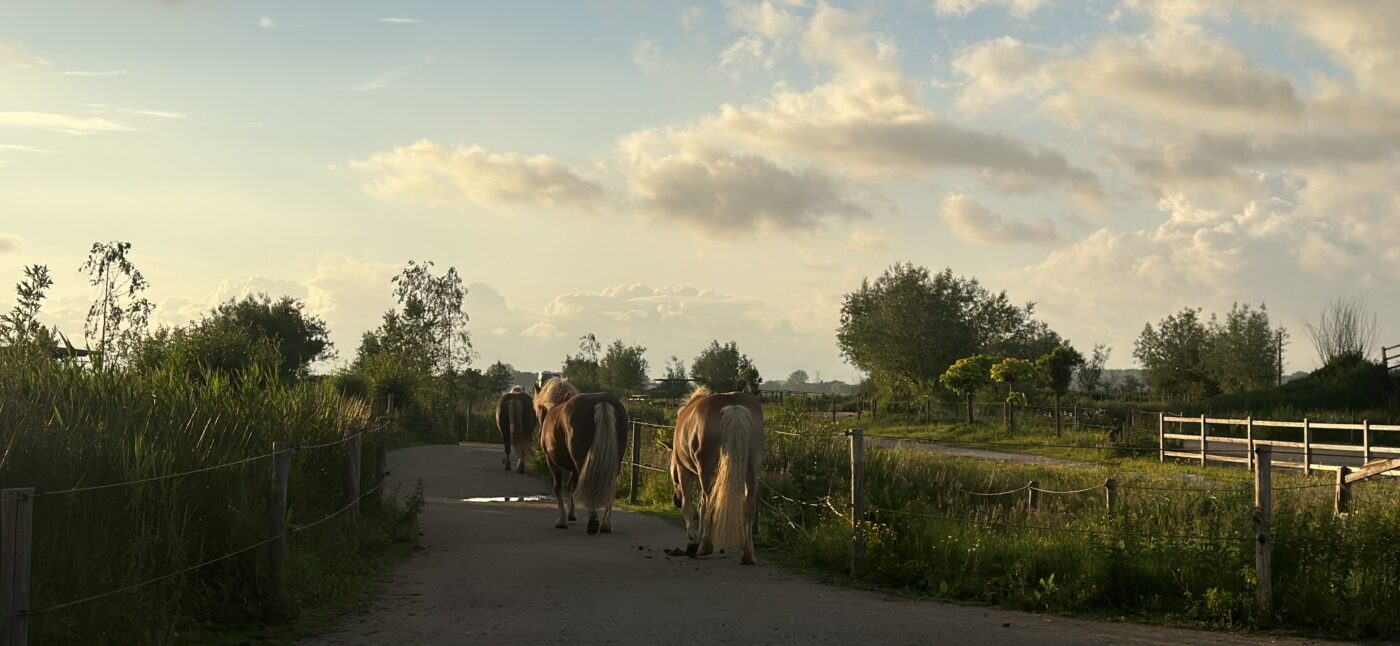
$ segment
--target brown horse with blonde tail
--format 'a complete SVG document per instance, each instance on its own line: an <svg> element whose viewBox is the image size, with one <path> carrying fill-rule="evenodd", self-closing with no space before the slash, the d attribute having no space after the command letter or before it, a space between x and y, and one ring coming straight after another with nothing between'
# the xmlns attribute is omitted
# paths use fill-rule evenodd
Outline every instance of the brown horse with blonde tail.
<svg viewBox="0 0 1400 646"><path fill-rule="evenodd" d="M741 564L755 563L752 528L757 502L757 474L761 471L765 444L765 434L761 403L753 396L740 392L713 394L708 388L698 387L679 411L673 441L671 473L675 494L675 504L683 510L688 540L686 554L692 557L709 555L716 550L741 550ZM693 491L699 483L699 514Z"/></svg>
<svg viewBox="0 0 1400 646"><path fill-rule="evenodd" d="M523 474L533 453L534 435L538 425L538 421L532 397L519 386L515 386L500 398L496 410L496 422L502 435L505 452L504 464L507 471L511 469L512 448L517 459L517 472Z"/></svg>
<svg viewBox="0 0 1400 646"><path fill-rule="evenodd" d="M568 529L568 520L576 520L575 504L581 504L589 513L587 534L612 532L611 514L617 479L627 441L628 416L622 404L615 396L604 393L580 394L570 383L552 378L536 397L535 404L541 419L541 441L552 477L558 508L556 528ZM569 475L568 489L569 499L567 518L564 503L565 475Z"/></svg>

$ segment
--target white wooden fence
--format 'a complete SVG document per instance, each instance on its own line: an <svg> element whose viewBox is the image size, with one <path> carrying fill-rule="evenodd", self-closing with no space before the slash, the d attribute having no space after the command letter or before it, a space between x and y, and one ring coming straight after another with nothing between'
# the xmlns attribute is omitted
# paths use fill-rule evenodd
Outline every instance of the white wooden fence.
<svg viewBox="0 0 1400 646"><path fill-rule="evenodd" d="M1273 446L1273 466L1299 469L1307 473L1317 470L1335 471L1343 467L1360 467L1379 459L1400 458L1400 446L1379 446L1375 441L1386 433L1400 433L1400 425L1371 424L1368 420L1358 423L1314 422L1305 418L1302 422L1257 420L1249 417L1243 419L1175 416L1163 413L1158 417L1159 459L1178 458L1197 460L1202 466L1211 461L1241 464L1254 469L1255 446ZM1348 443L1318 442L1313 439L1316 431L1350 431L1354 440ZM1300 437L1301 441L1259 438L1260 429L1286 429L1285 434Z"/></svg>

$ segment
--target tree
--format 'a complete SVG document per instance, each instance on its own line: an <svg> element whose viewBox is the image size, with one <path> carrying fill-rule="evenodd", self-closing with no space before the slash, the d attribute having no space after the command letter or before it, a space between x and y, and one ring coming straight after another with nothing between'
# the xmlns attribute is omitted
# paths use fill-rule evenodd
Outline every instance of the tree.
<svg viewBox="0 0 1400 646"><path fill-rule="evenodd" d="M578 356L566 355L561 372L562 376L571 382L582 392L598 392L603 390L600 374L599 355L601 345L592 332L580 337L579 352Z"/></svg>
<svg viewBox="0 0 1400 646"><path fill-rule="evenodd" d="M515 372L511 365L498 361L487 368L482 377L482 390L488 394L501 394L513 383Z"/></svg>
<svg viewBox="0 0 1400 646"><path fill-rule="evenodd" d="M1149 384L1154 391L1166 397L1179 397L1191 400L1214 394L1218 388L1205 371L1205 359L1209 344L1209 332L1200 319L1200 309L1187 308L1160 321L1157 327L1147 324L1135 344L1134 355L1142 365Z"/></svg>
<svg viewBox="0 0 1400 646"><path fill-rule="evenodd" d="M756 368L747 356L739 352L736 342L732 341L722 345L715 339L708 347L700 352L691 364L691 376L694 381L716 392L726 392L742 390L756 392L761 379Z"/></svg>
<svg viewBox="0 0 1400 646"><path fill-rule="evenodd" d="M966 403L967 423L974 423L974 398L977 391L990 385L990 371L993 361L993 357L978 354L960 359L952 364L940 377L939 382L945 388L965 397Z"/></svg>
<svg viewBox="0 0 1400 646"><path fill-rule="evenodd" d="M989 372L992 380L998 383L1006 384L1008 389L1008 402L1018 391L1017 386L1036 378L1038 374L1035 364L1028 360L1016 357L1008 357L992 365Z"/></svg>
<svg viewBox="0 0 1400 646"><path fill-rule="evenodd" d="M647 374L648 363L644 357L646 348L639 345L627 346L620 340L615 340L607 349L599 365L599 380L603 390L620 396L636 393L644 389L649 379Z"/></svg>
<svg viewBox="0 0 1400 646"><path fill-rule="evenodd" d="M1052 392L1054 396L1055 418L1055 431L1058 436L1061 431L1061 422L1059 412L1062 395L1068 391L1077 369L1085 363L1083 356L1071 347L1066 345L1058 347L1037 359L1036 367L1046 385Z"/></svg>
<svg viewBox="0 0 1400 646"><path fill-rule="evenodd" d="M48 290L54 284L45 265L31 265L24 268L25 278L16 285L16 303L9 314L0 315L0 342L12 347L25 346L41 349L45 354L54 351L56 333L38 321L37 317Z"/></svg>
<svg viewBox="0 0 1400 646"><path fill-rule="evenodd" d="M455 267L451 267L441 276L433 274L433 261L418 262L410 260L405 269L391 280L395 287L395 296L403 311L403 317L428 336L428 349L438 372L449 377L472 362L473 352L469 332L465 329L469 318L462 308L467 291Z"/></svg>
<svg viewBox="0 0 1400 646"><path fill-rule="evenodd" d="M90 284L98 288L98 296L90 307L85 321L84 332L89 349L93 351L93 365L98 368L127 360L133 352L144 334L154 305L141 295L149 285L129 257L131 244L127 242L112 241L108 243L93 243L87 259L79 270L88 275Z"/></svg>
<svg viewBox="0 0 1400 646"><path fill-rule="evenodd" d="M658 394L668 397L679 397L685 394L688 390L686 365L679 358L673 355L669 358L664 369L663 378L657 390Z"/></svg>
<svg viewBox="0 0 1400 646"><path fill-rule="evenodd" d="M1365 298L1360 296L1336 298L1324 308L1316 327L1308 323L1308 331L1323 367L1344 361L1353 363L1368 359L1372 354L1377 343L1377 318L1370 312Z"/></svg>
<svg viewBox="0 0 1400 646"><path fill-rule="evenodd" d="M1103 373L1106 362L1110 356L1112 350L1102 344L1095 344L1090 358L1080 367L1076 374L1079 390L1086 393L1098 393L1103 386Z"/></svg>
<svg viewBox="0 0 1400 646"><path fill-rule="evenodd" d="M329 330L324 320L306 312L304 303L288 295L274 301L267 293L259 293L240 300L228 299L210 312L197 326L229 326L233 329L240 330L254 339L269 339L276 349L279 357L276 368L283 379L288 380L306 376L312 363L334 357L333 345L329 338Z"/></svg>
<svg viewBox="0 0 1400 646"><path fill-rule="evenodd" d="M793 390L799 390L808 384L809 377L805 370L799 369L792 372L788 377L786 381L786 387Z"/></svg>
<svg viewBox="0 0 1400 646"><path fill-rule="evenodd" d="M857 291L845 295L837 337L844 358L862 371L872 376L881 390L929 393L937 386L942 375L957 359L977 354L1025 357L1037 357L1060 344L1059 336L1033 317L1034 303L1017 306L1002 292L994 294L983 288L977 280L955 276L949 268L933 275L925 268L899 262L874 281L864 280Z"/></svg>
<svg viewBox="0 0 1400 646"><path fill-rule="evenodd" d="M1222 392L1228 393L1262 389L1275 385L1280 369L1277 361L1288 335L1283 328L1272 329L1266 307L1262 303L1258 309L1235 303L1222 323L1213 314L1208 327L1209 351L1205 358L1207 374Z"/></svg>

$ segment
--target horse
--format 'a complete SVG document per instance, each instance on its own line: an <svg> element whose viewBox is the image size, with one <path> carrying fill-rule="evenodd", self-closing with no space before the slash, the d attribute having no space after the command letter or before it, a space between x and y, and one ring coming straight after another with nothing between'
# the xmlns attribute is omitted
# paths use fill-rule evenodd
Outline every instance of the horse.
<svg viewBox="0 0 1400 646"><path fill-rule="evenodd" d="M504 465L506 470L511 470L511 451L514 447L518 461L517 472L523 474L532 455L534 434L538 425L538 420L531 396L524 392L523 388L517 385L499 399L496 409L496 422L502 435L505 452Z"/></svg>
<svg viewBox="0 0 1400 646"><path fill-rule="evenodd" d="M765 434L761 403L754 396L741 392L715 394L705 387L698 387L679 410L674 434L670 471L674 489L674 504L683 510L687 534L686 555L692 558L712 554L715 549L742 550L740 564L754 564L752 527L757 505L757 476L764 456ZM699 515L692 491L697 480L699 485Z"/></svg>
<svg viewBox="0 0 1400 646"><path fill-rule="evenodd" d="M617 479L626 445L628 420L625 408L617 398L607 393L579 394L571 384L552 378L536 399L537 412L542 409L541 442L551 474L558 508L555 528L568 529L567 520L576 520L575 503L579 504L589 511L587 535L612 532L611 513ZM564 475L571 474L568 485L569 503L566 521L564 501Z"/></svg>

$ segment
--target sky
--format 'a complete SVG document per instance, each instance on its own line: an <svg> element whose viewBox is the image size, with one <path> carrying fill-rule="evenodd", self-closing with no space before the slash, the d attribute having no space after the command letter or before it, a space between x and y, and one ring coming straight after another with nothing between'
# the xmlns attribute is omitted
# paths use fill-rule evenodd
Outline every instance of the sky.
<svg viewBox="0 0 1400 646"><path fill-rule="evenodd" d="M456 267L469 286L466 307L480 366L500 359L524 370L555 369L584 333L644 346L655 375L672 354L688 360L712 339L736 341L769 379L800 369L824 379L857 379L834 343L843 296L899 260L954 271L1036 306L1035 313L1083 351L1100 342L1112 348L1110 367L1132 367L1132 343L1145 324L1189 306L1224 313L1236 302L1263 303L1289 334L1288 371L1317 367L1306 327L1333 297L1365 296L1376 314L1381 343L1400 344L1400 3L1357 0L940 0L659 2L598 0L571 3L138 0L90 2L17 0L0 5L0 280L18 281L26 264L47 264L57 281L42 318L77 338L93 292L77 271L93 241L129 240L162 324L181 325L223 300L255 291L298 297L329 324L343 364L393 301L389 280L411 258Z"/></svg>

